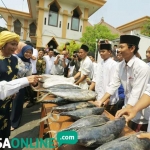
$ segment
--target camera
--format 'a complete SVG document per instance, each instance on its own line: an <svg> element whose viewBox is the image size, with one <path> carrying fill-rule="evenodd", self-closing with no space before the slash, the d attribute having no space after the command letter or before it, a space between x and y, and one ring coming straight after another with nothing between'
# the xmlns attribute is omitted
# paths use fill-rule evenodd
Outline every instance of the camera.
<svg viewBox="0 0 150 150"><path fill-rule="evenodd" d="M79 56L77 54L73 54L74 59L75 58Z"/></svg>

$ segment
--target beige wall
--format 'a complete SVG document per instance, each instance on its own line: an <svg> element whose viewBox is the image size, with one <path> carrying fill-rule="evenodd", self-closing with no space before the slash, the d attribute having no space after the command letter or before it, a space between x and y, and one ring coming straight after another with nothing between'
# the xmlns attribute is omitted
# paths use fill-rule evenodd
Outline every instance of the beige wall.
<svg viewBox="0 0 150 150"><path fill-rule="evenodd" d="M44 4L45 0L39 0L39 8L40 6L38 14L37 30L36 35L37 33L37 40L36 47L42 47L42 34L43 26L44 14L44 10L42 9L44 6Z"/></svg>

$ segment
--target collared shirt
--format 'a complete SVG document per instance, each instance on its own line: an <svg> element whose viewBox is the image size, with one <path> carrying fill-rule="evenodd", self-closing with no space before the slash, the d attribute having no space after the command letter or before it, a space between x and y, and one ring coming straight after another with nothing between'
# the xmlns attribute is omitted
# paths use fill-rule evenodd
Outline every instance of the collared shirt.
<svg viewBox="0 0 150 150"><path fill-rule="evenodd" d="M93 62L93 75L91 76L94 76L95 72L96 74L98 63L94 62Z"/></svg>
<svg viewBox="0 0 150 150"><path fill-rule="evenodd" d="M111 58L108 58L108 59L104 61L104 59L102 62L98 63L97 72L96 76L94 76L93 81L94 83L95 81L95 90L97 94L97 100L100 100L104 95L105 94L108 87L110 83L113 79L113 77L116 67L118 63ZM111 105L116 104L119 98L118 97L118 91L117 89L115 93L114 91L114 93L110 98L110 102L109 104Z"/></svg>
<svg viewBox="0 0 150 150"><path fill-rule="evenodd" d="M18 79L16 79L8 82L4 81L1 81L0 84L0 100L4 100L5 98L10 96L18 92L19 92L20 89L25 87L29 85L29 83L26 77Z"/></svg>
<svg viewBox="0 0 150 150"><path fill-rule="evenodd" d="M51 70L51 74L56 75L63 75L64 73L63 61L62 57L61 59L60 57L57 65L54 64ZM66 57L65 59L65 61L66 67L68 65L69 61ZM57 59L57 55L54 60L55 62Z"/></svg>
<svg viewBox="0 0 150 150"><path fill-rule="evenodd" d="M84 74L85 75L89 78L92 79L93 73L94 67L93 69L93 64L91 60L87 55L80 63L80 67L79 71L81 72L81 78ZM88 85L86 81L86 79L84 80L80 83L79 82L79 86L83 89L88 89Z"/></svg>
<svg viewBox="0 0 150 150"><path fill-rule="evenodd" d="M36 66L37 59L38 57L38 50L33 48L33 55L36 59L36 60L30 59L32 66L32 74L36 74L37 73Z"/></svg>
<svg viewBox="0 0 150 150"><path fill-rule="evenodd" d="M47 56L44 56L43 59L45 60L46 64L45 74L51 74L51 70L54 64L55 57L52 56L51 58L48 54Z"/></svg>
<svg viewBox="0 0 150 150"><path fill-rule="evenodd" d="M146 63L150 66L150 62Z"/></svg>
<svg viewBox="0 0 150 150"><path fill-rule="evenodd" d="M126 63L124 59L122 62L120 62L115 72L113 81L111 83L107 90L108 93L112 95L113 95L116 89L118 89L121 84L123 86L125 94L125 105L130 104L128 105L134 106L137 102L144 92L145 90L150 77L150 71L149 67L146 63L135 56L134 55L126 65ZM144 118L143 117L140 111L135 118L133 120L134 122L139 123L140 120ZM140 123L144 123L144 119L143 121Z"/></svg>

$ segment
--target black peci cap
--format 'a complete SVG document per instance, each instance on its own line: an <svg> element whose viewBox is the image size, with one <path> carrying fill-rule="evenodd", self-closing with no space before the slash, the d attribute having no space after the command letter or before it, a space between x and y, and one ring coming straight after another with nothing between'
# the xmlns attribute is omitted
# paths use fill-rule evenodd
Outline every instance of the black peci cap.
<svg viewBox="0 0 150 150"><path fill-rule="evenodd" d="M111 50L111 44L100 44L100 46L99 50L104 50L102 49Z"/></svg>
<svg viewBox="0 0 150 150"><path fill-rule="evenodd" d="M89 47L86 45L82 44L80 48L81 49L82 49L87 52L89 51Z"/></svg>
<svg viewBox="0 0 150 150"><path fill-rule="evenodd" d="M140 39L140 37L133 35L121 35L120 38L120 44L123 43L131 44L137 46L138 46Z"/></svg>

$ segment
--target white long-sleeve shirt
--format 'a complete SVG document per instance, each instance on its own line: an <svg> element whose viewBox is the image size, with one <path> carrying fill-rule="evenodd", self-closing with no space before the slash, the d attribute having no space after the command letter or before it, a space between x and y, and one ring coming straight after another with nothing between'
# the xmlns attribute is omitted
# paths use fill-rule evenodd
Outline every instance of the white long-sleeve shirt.
<svg viewBox="0 0 150 150"><path fill-rule="evenodd" d="M93 69L93 64L91 60L87 55L80 63L80 67L79 71L81 72L81 76L80 76L81 78L84 74L85 75L91 79L92 79L93 75L94 67ZM83 89L88 89L88 85L86 81L86 79L83 80L83 81L79 83L79 86Z"/></svg>
<svg viewBox="0 0 150 150"><path fill-rule="evenodd" d="M25 87L29 85L28 79L25 77L22 78L13 80L8 82L4 81L1 81L0 84L0 100L4 100L5 98L14 94L18 92L19 92L20 89Z"/></svg>
<svg viewBox="0 0 150 150"><path fill-rule="evenodd" d="M113 79L113 77L117 64L118 63L111 58L110 58L105 61L103 60L102 62L98 63L97 72L92 81L95 82L95 91L97 94L97 100L100 100L104 95L105 94L108 87L110 83ZM111 105L116 104L119 98L118 97L118 91L117 89L115 93L114 91L114 93L110 98L110 102L109 104Z"/></svg>
<svg viewBox="0 0 150 150"><path fill-rule="evenodd" d="M124 60L121 62L119 64L115 72L113 80L107 90L107 92L111 95L113 95L116 89L118 89L121 84L123 86L125 94L125 106L128 104L132 106L134 106L140 98L146 89L146 87L150 77L150 71L149 67L146 63L135 56L134 55L126 65L126 62ZM140 111L133 120L131 120L137 123L145 123L147 122L143 117L142 113Z"/></svg>
<svg viewBox="0 0 150 150"><path fill-rule="evenodd" d="M48 54L47 56L44 56L43 59L45 60L46 64L45 74L51 74L51 70L54 64L55 59L56 58L52 56L51 58Z"/></svg>
<svg viewBox="0 0 150 150"><path fill-rule="evenodd" d="M34 48L33 49L33 54L32 54L36 59L36 60L30 59L32 66L32 74L36 74L37 73L36 66L37 59L38 57L38 50Z"/></svg>

